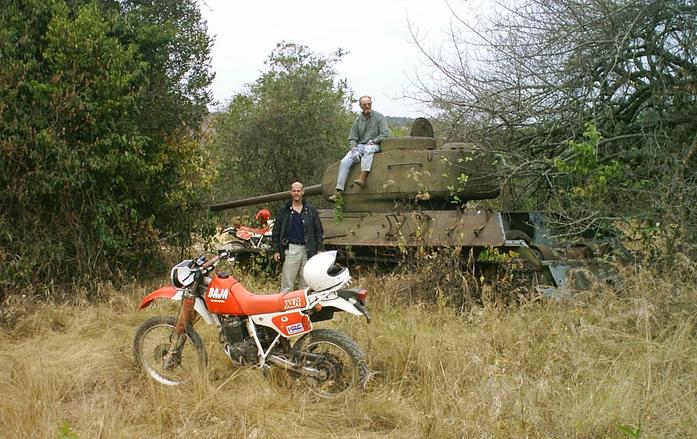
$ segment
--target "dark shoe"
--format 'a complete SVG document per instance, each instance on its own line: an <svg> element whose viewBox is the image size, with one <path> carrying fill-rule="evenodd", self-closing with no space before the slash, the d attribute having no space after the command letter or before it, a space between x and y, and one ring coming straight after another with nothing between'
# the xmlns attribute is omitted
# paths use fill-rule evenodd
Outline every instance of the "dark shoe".
<svg viewBox="0 0 697 439"><path fill-rule="evenodd" d="M362 171L360 175L354 182L356 184L360 187L362 188L365 186L369 171Z"/></svg>

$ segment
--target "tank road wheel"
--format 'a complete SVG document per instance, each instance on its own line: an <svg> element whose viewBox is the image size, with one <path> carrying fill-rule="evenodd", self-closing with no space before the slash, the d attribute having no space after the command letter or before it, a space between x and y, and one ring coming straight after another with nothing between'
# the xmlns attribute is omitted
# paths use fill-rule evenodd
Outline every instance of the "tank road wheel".
<svg viewBox="0 0 697 439"><path fill-rule="evenodd" d="M176 318L172 316L155 316L142 323L136 332L133 343L133 350L136 362L145 372L149 376L161 384L172 386L176 386L188 381L206 367L207 359L203 342L200 336L191 326L187 326L182 340L183 342L174 357L174 363L165 368L163 361L170 345L170 339L173 333L176 322Z"/></svg>
<svg viewBox="0 0 697 439"><path fill-rule="evenodd" d="M558 253L552 248L546 245L540 244L534 244L529 247L541 258L539 259L547 261L554 260L559 260L560 258Z"/></svg>
<svg viewBox="0 0 697 439"><path fill-rule="evenodd" d="M350 388L362 388L366 383L368 372L368 368L362 352L356 343L349 337L337 331L329 329L319 329L305 335L298 340L293 348L305 367L313 368L320 371L321 377L306 377L306 381L314 393L322 397L329 398L336 397Z"/></svg>
<svg viewBox="0 0 697 439"><path fill-rule="evenodd" d="M520 230L516 229L512 229L505 232L505 236L507 240L521 240L525 241L526 244L531 244L532 240L530 236L526 233Z"/></svg>

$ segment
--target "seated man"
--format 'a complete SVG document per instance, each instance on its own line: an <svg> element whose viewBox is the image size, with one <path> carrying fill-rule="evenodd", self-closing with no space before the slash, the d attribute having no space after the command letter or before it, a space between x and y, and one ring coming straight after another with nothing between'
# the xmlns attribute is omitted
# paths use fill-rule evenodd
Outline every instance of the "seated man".
<svg viewBox="0 0 697 439"><path fill-rule="evenodd" d="M374 152L380 152L380 144L385 137L389 136L390 132L385 117L380 113L372 110L372 100L370 96L362 96L359 100L359 104L362 111L357 117L352 126L348 140L350 149L340 163L335 194L329 197L330 201L334 202L339 195L343 192L351 166L359 161L361 162L361 175L353 182L362 188L365 184L372 165Z"/></svg>

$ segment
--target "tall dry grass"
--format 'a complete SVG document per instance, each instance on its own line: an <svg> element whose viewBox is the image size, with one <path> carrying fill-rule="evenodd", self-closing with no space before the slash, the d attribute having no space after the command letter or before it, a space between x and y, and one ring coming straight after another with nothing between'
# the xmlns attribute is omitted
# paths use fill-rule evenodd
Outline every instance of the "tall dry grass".
<svg viewBox="0 0 697 439"><path fill-rule="evenodd" d="M130 349L134 328L149 315L175 313L173 306L163 303L143 313L136 306L147 285L101 292L101 303L43 304L22 296L11 296L2 308L2 345L0 349L0 425L3 438L69 437L71 430L79 438L270 438L274 437L393 438L510 437L550 438L697 437L697 271L693 262L683 258L669 274L638 267L624 268L616 286L596 285L589 291L572 293L557 301L531 296L520 302L503 304L484 290L476 300L468 290L466 300L457 297L464 281L442 263L396 274L364 274L359 283L370 290L369 304L375 320L371 325L348 315L323 324L349 333L364 348L373 376L366 390L332 401L319 400L295 388L280 374L233 368L221 352L211 328L198 327L207 345L211 364L206 375L184 389L163 388L142 376L134 366ZM239 276L252 289L271 291L274 285Z"/></svg>

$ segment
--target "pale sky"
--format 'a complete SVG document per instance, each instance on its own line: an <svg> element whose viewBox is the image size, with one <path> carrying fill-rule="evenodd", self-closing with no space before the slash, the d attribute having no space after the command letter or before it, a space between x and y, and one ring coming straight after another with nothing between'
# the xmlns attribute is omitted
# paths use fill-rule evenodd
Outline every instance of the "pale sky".
<svg viewBox="0 0 697 439"><path fill-rule="evenodd" d="M372 95L374 109L386 115L414 117L429 115L428 109L400 97L411 90L410 82L417 75L428 76L424 57L415 45L409 32L409 22L427 47L436 48L444 44L453 17L445 0L352 0L340 2L328 0L247 0L239 2L231 0L199 0L203 17L208 23L209 33L216 38L212 51L212 66L217 75L212 85L214 99L222 104L236 94L244 91L244 85L255 81L268 68L263 64L280 41L305 45L315 54L327 56L339 48L349 52L334 66L340 78L345 78L356 99L363 94ZM468 14L473 0L450 0L451 6L461 14ZM354 111L360 111L355 104Z"/></svg>

